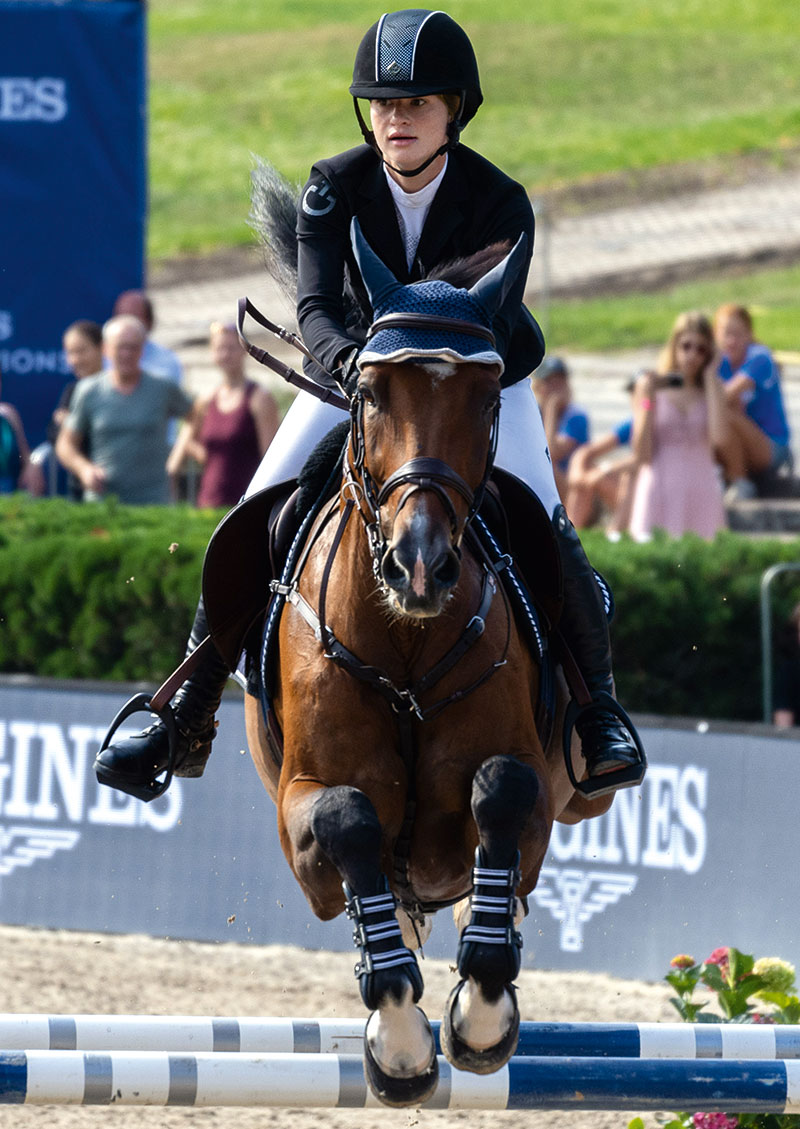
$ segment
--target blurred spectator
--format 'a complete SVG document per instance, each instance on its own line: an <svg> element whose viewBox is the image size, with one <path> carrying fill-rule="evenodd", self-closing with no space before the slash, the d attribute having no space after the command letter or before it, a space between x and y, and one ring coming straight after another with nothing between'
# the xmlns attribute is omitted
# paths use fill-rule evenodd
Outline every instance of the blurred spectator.
<svg viewBox="0 0 800 1129"><path fill-rule="evenodd" d="M151 336L155 323L153 304L149 297L142 290L129 290L121 293L116 300L113 309L113 316L127 315L137 318L145 327L146 337L142 353L141 364L142 369L154 376L168 380L180 386L182 379L182 366L177 354L168 348L154 341Z"/></svg>
<svg viewBox="0 0 800 1129"><path fill-rule="evenodd" d="M74 475L62 471L56 480L55 475L58 464L54 456L54 450L60 427L68 415L71 402L78 380L101 373L103 366L102 327L96 322L84 319L73 322L64 332L62 342L67 364L75 378L65 385L47 431L49 452L37 452L53 471L52 492L65 493L77 500L81 500L83 495L81 484ZM84 444L83 453L88 455L88 449Z"/></svg>
<svg viewBox="0 0 800 1129"><path fill-rule="evenodd" d="M121 315L107 322L103 330L104 352L109 368L98 375L81 380L76 388L68 416L61 428L56 445L56 454L63 465L80 480L86 500L95 500L111 493L127 504L148 504L168 502L169 496L166 462L168 451L166 427L169 418L190 416L193 408L193 399L175 384L153 376L141 369L141 357L145 336L144 326L136 317ZM88 441L89 457L81 449L84 441Z"/></svg>
<svg viewBox="0 0 800 1129"><path fill-rule="evenodd" d="M800 720L800 603L793 610L781 634L776 641L777 658L773 691L773 722L777 727L786 728L797 725Z"/></svg>
<svg viewBox="0 0 800 1129"><path fill-rule="evenodd" d="M21 418L16 408L0 399L0 494L8 494L20 490L25 490L36 497L44 494L45 484L44 477L40 468L31 462L30 450L25 434ZM2 394L2 374L0 374L0 398Z"/></svg>
<svg viewBox="0 0 800 1129"><path fill-rule="evenodd" d="M181 386L183 375L180 359L175 352L153 340L151 336L155 323L155 316L152 302L145 292L140 290L129 290L121 293L115 301L113 312L113 316L129 315L137 318L145 327L147 334L142 355L141 367L152 375ZM170 445L174 444L178 433L177 421L173 420L168 424L167 438Z"/></svg>
<svg viewBox="0 0 800 1129"><path fill-rule="evenodd" d="M276 400L268 390L245 377L245 353L234 325L215 322L210 326L209 341L213 361L222 374L222 381L207 395L199 399L192 422L183 427L167 463L167 470L171 477L177 476L187 459L191 458L203 468L196 504L203 507L233 506L241 499L277 429L279 420Z"/></svg>
<svg viewBox="0 0 800 1129"><path fill-rule="evenodd" d="M721 454L730 486L728 500L753 497L770 491L770 480L783 465L791 467L790 434L781 388L780 369L768 348L754 341L752 318L747 308L729 302L718 309L714 317L714 328L717 345L722 355L719 373L725 385L725 394L731 413L729 444Z"/></svg>
<svg viewBox="0 0 800 1129"><path fill-rule="evenodd" d="M562 501L566 504L567 486L567 473L571 458L578 447L588 442L590 433L589 420L586 412L572 403L568 369L565 362L557 356L547 356L533 374L533 388L541 412L556 483Z"/></svg>
<svg viewBox="0 0 800 1129"><path fill-rule="evenodd" d="M690 312L679 315L658 365L658 371L645 373L637 380L634 392L633 449L639 463L631 508L630 532L638 540L647 540L655 528L662 528L675 537L691 531L709 539L726 524L721 474L714 460L713 451L726 445L728 416L723 385L717 374L719 358L715 350L712 325L701 313Z"/></svg>
<svg viewBox="0 0 800 1129"><path fill-rule="evenodd" d="M565 504L570 520L580 529L597 523L604 513L608 514L607 535L612 539L618 539L621 532L628 527L632 489L636 460L632 451L626 454L617 453L631 444L633 421L629 416L610 432L578 447L570 460L567 475L567 498ZM631 381L625 390L631 393L635 382Z"/></svg>
<svg viewBox="0 0 800 1129"><path fill-rule="evenodd" d="M48 436L53 443L61 425L67 417L74 392L78 381L86 377L99 374L103 367L103 352L102 327L95 322L88 320L79 320L72 323L64 332L62 342L67 364L75 379L67 384L64 388L58 404L53 414Z"/></svg>

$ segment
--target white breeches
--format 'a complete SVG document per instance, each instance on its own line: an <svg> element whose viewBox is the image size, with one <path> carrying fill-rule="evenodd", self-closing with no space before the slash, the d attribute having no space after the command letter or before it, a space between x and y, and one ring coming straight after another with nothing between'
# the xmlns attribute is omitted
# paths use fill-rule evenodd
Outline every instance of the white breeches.
<svg viewBox="0 0 800 1129"><path fill-rule="evenodd" d="M554 479L540 412L529 381L523 380L502 392L499 434L496 463L500 468L518 477L535 493L551 516L560 501ZM262 460L246 492L246 497L268 487L297 477L311 451L330 429L345 418L343 411L334 405L324 404L308 393L300 391L294 400Z"/></svg>

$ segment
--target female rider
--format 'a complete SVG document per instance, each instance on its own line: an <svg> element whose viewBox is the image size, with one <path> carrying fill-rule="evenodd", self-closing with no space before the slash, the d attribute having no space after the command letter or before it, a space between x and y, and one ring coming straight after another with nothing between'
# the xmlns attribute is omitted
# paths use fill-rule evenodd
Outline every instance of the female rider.
<svg viewBox="0 0 800 1129"><path fill-rule="evenodd" d="M328 373L311 366L308 373L329 384L332 372L342 384L354 372L372 315L350 243L350 221L355 215L368 242L402 284L420 280L439 264L471 254L502 240L513 245L524 231L531 258L535 219L525 190L479 154L459 144L460 132L481 106L482 95L474 50L464 30L445 13L413 9L386 14L368 30L358 49L350 91L366 144L316 164L302 194L297 213L298 272L297 315L304 343ZM494 327L498 351L505 361L497 464L523 481L552 515L564 580L564 612L559 626L580 668L593 702L581 710L576 726L594 795L640 781L645 769L635 745L606 704L613 689L606 610L596 579L556 491L540 414L527 379L545 354L541 330L522 302L527 264ZM229 671L218 655L204 660L174 697L180 740L176 755L176 776L200 776L210 752L215 713ZM249 487L248 494L296 477L313 445L342 418L338 409L302 392L296 398ZM168 739L160 721L133 738L120 740L98 755L95 767L100 781L147 799L146 785L167 765ZM202 600L188 646L191 652L208 633ZM369 99L370 130L359 108L358 98Z"/></svg>

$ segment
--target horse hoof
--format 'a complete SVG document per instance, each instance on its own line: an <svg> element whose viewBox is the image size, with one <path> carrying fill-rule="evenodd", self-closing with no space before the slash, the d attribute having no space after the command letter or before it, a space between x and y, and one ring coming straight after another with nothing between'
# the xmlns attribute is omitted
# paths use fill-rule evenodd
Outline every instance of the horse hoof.
<svg viewBox="0 0 800 1129"><path fill-rule="evenodd" d="M440 1040L442 1052L450 1064L457 1069L479 1074L489 1074L495 1072L508 1062L516 1051L519 1037L520 1019L519 1011L514 1000L514 1010L510 1025L507 1031L497 1043L483 1050L475 1050L460 1038L453 1023L453 1013L458 994L466 982L462 980L453 990L448 999L440 1031Z"/></svg>
<svg viewBox="0 0 800 1129"><path fill-rule="evenodd" d="M364 1043L364 1064L366 1081L371 1091L382 1104L392 1107L399 1108L420 1105L432 1097L437 1087L439 1078L438 1063L434 1046L430 1062L421 1073L405 1077L397 1077L385 1072L374 1057L365 1036Z"/></svg>

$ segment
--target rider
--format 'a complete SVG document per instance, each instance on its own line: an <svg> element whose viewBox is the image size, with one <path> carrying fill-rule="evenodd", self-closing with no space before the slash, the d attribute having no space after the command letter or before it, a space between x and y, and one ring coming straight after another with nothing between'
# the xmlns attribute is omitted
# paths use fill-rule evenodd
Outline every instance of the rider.
<svg viewBox="0 0 800 1129"><path fill-rule="evenodd" d="M483 100L474 50L464 30L444 12L413 9L386 14L368 30L358 49L350 91L366 144L316 164L302 193L297 214L298 277L297 312L304 343L328 373L312 364L308 373L329 384L333 372L342 385L354 372L372 315L350 244L350 221L356 215L366 239L401 283L423 279L438 265L526 233L530 260L534 231L534 215L525 189L480 155L459 143L461 130L474 116ZM564 610L559 626L579 666L593 703L581 710L576 724L594 795L620 786L613 773L627 774L626 783L638 782L644 772L640 753L607 704L613 685L606 607L594 573L556 491L540 414L528 378L542 360L545 345L538 325L522 303L527 264L494 330L505 364L497 464L523 481L551 514L564 580ZM214 717L228 673L227 665L212 650L173 699L179 736L175 775L201 776L215 731ZM246 494L295 478L315 443L342 418L339 409L301 391L293 403ZM134 737L117 741L99 754L95 765L99 781L147 799L146 785L168 765L168 736L160 721ZM190 653L208 633L202 599L187 648ZM370 130L357 99L369 99Z"/></svg>

